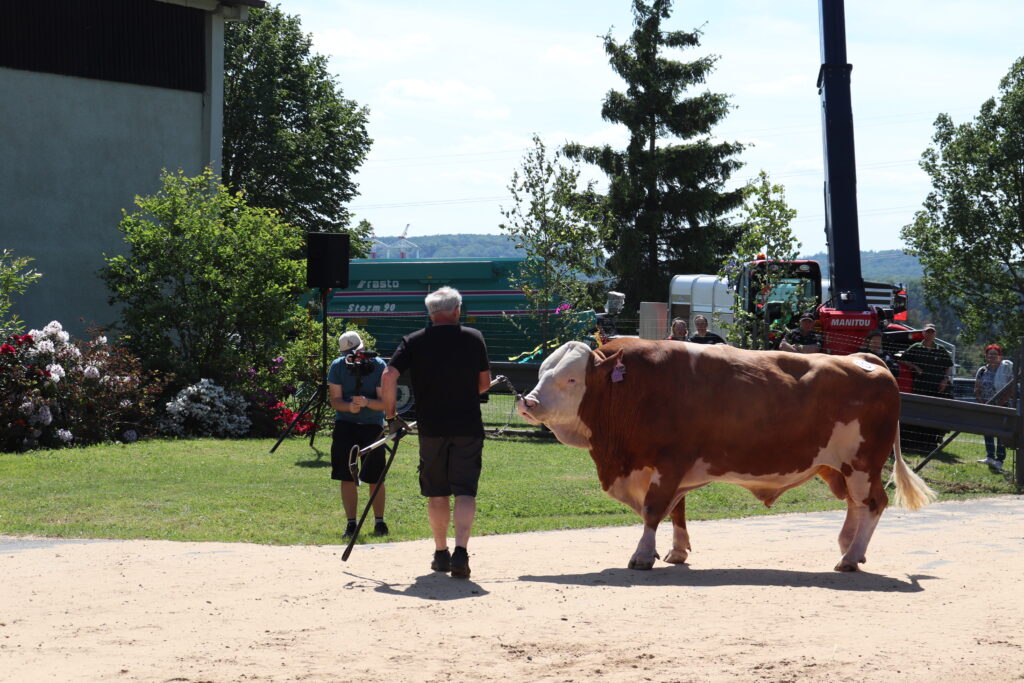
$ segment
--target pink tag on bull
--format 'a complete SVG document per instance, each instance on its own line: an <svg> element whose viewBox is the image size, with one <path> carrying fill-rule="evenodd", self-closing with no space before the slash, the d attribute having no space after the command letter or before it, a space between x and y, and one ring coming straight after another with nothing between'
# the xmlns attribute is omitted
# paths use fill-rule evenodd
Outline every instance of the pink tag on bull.
<svg viewBox="0 0 1024 683"><path fill-rule="evenodd" d="M616 364L613 368L611 375L611 382L619 382L623 381L625 372L625 367L620 358Z"/></svg>

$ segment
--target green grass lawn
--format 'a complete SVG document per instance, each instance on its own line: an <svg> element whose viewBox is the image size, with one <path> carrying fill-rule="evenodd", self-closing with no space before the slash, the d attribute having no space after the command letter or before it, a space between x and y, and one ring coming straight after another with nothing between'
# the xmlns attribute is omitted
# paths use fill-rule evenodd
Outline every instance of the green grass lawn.
<svg viewBox="0 0 1024 683"><path fill-rule="evenodd" d="M344 523L337 483L330 480L328 434L315 440L321 456L303 439L287 439L274 454L268 454L274 440L156 440L132 444L0 455L0 534L61 537L136 538L200 541L237 541L274 544L339 544ZM588 452L546 441L497 439L486 441L475 535L572 528L640 524L636 514L602 493ZM843 508L819 479L784 494L770 510L740 487L714 484L688 494L687 509L690 520ZM946 498L1014 492L1010 473L998 475L974 461L984 455L979 436L955 441L948 453L928 464L921 474ZM417 445L414 436L403 440L387 480L387 520L392 531L389 541L428 538L424 499L419 496L416 471ZM361 488L360 513L369 490ZM364 534L361 543L381 540Z"/></svg>

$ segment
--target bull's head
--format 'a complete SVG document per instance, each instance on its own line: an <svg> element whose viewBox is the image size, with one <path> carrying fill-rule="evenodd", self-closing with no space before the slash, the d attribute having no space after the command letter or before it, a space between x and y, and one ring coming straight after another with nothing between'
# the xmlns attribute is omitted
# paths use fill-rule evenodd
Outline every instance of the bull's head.
<svg viewBox="0 0 1024 683"><path fill-rule="evenodd" d="M541 365L538 376L538 383L531 392L517 402L517 410L524 420L531 424L537 425L542 423L548 427L563 444L588 449L591 430L579 420L579 408L586 390L588 366L592 364L604 365L619 357L607 358L598 352L594 352L583 342L568 342L554 351Z"/></svg>

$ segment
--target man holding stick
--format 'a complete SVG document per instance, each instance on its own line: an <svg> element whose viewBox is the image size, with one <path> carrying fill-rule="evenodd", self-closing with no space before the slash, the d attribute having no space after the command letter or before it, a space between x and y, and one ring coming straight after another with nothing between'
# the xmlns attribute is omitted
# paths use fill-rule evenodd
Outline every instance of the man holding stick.
<svg viewBox="0 0 1024 683"><path fill-rule="evenodd" d="M383 375L381 389L385 415L389 421L395 420L397 383L400 374L409 369L416 406L420 451L419 475L421 494L428 498L428 518L435 541L435 552L431 567L435 571L450 572L453 577L468 578L470 574L467 548L476 509L475 499L482 465L483 429L479 396L490 388L490 371L485 342L480 331L459 324L462 299L458 291L449 287L442 287L426 296L425 302L432 325L404 337ZM452 514L451 497L454 502L455 550L449 554L447 536Z"/></svg>

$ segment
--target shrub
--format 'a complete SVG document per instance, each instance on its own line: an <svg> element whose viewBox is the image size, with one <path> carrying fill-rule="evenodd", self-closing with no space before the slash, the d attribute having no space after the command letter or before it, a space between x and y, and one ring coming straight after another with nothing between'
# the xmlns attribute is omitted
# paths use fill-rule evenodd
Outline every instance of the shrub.
<svg viewBox="0 0 1024 683"><path fill-rule="evenodd" d="M13 295L24 293L31 284L40 278L42 274L32 269L26 269L27 264L34 259L27 257L15 257L13 251L5 248L0 254L0 339L21 332L24 326L21 320L14 314L10 313Z"/></svg>
<svg viewBox="0 0 1024 683"><path fill-rule="evenodd" d="M291 338L281 354L284 359L279 377L283 384L307 390L311 386L314 390L320 381L321 365L322 323L316 319L318 312L314 311L314 316L302 309L297 309L289 322L292 330ZM376 339L364 330L340 318L329 318L327 324L327 360L328 366L339 354L337 345L339 336L346 331L357 331L367 349L376 349Z"/></svg>
<svg viewBox="0 0 1024 683"><path fill-rule="evenodd" d="M187 177L182 173L163 173L161 190L152 196L136 197L137 212L125 214L117 227L124 235L128 253L109 258L101 274L111 292L111 302L123 304L118 328L131 349L151 368L175 373L183 386L207 377L223 387L231 384L238 370L270 356L285 342L289 317L303 288L302 265L296 256L301 253L302 237L300 230L284 222L274 211L249 207L241 195L229 193L209 169L197 177Z"/></svg>
<svg viewBox="0 0 1024 683"><path fill-rule="evenodd" d="M289 321L292 338L279 355L260 365L247 368L237 379L237 385L249 404L248 415L252 423L251 434L255 436L276 436L291 424L300 409L320 383L321 360L322 324L305 310L297 307L295 313ZM338 356L337 339L344 330L358 331L367 348L373 349L377 341L363 330L340 319L328 319L327 361L329 365ZM293 430L294 434L303 435L324 425L314 425L311 415L303 415ZM329 404L324 413L329 423L333 415Z"/></svg>
<svg viewBox="0 0 1024 683"><path fill-rule="evenodd" d="M154 432L154 399L163 389L164 381L155 374L144 372L139 361L122 348L109 344L106 338L94 333L88 342L73 340L58 321L53 321L42 330L32 330L26 335L9 335L0 349L0 451L16 451L39 447L59 447L71 445L85 445L113 440L132 441Z"/></svg>
<svg viewBox="0 0 1024 683"><path fill-rule="evenodd" d="M165 433L176 436L219 437L243 437L249 433L251 422L247 414L247 401L239 394L225 389L204 378L198 382L179 391L175 399L166 404L166 417L161 420L161 430Z"/></svg>

